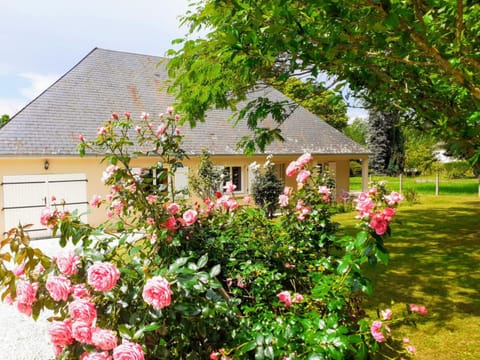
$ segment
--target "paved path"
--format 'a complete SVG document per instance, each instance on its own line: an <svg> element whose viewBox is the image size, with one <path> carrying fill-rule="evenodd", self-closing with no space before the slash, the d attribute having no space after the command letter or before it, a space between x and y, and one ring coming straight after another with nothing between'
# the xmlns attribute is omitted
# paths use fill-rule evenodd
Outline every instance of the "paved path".
<svg viewBox="0 0 480 360"><path fill-rule="evenodd" d="M50 344L47 333L48 323L46 318L50 315L43 313L37 322L31 318L17 311L15 307L0 302L0 360L47 360L54 359L51 342ZM62 249L58 244L58 239L48 239L46 240L33 240L31 246L40 248L47 254L51 256L67 253L69 249Z"/></svg>

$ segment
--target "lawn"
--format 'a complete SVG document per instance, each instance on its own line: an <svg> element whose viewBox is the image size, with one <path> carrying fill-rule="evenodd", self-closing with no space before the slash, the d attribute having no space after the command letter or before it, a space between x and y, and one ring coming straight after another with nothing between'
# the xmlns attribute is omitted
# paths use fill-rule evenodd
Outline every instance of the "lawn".
<svg viewBox="0 0 480 360"><path fill-rule="evenodd" d="M417 349L416 359L457 359L480 359L480 201L477 194L468 196L442 196L420 195L418 204L401 204L398 210L398 215L392 225L392 237L386 240L386 245L390 252L390 264L386 268L380 266L370 274L374 284L374 294L367 304L368 311L373 315L377 308L391 307L396 312L400 312L406 303L424 304L429 310L428 317L415 328L404 328L400 331L408 335ZM338 215L334 218L345 227L343 231L350 232L355 222L353 212Z"/></svg>
<svg viewBox="0 0 480 360"><path fill-rule="evenodd" d="M479 180L474 178L458 179L449 179L440 177L439 182L439 195L478 195L479 191ZM436 183L435 176L409 177L404 176L402 179L402 183L403 191L414 189L418 194L431 195L435 195ZM400 191L400 177L373 177L372 181L384 180L388 182L388 186L391 190ZM351 190L357 191L361 190L361 177L351 177L350 182Z"/></svg>

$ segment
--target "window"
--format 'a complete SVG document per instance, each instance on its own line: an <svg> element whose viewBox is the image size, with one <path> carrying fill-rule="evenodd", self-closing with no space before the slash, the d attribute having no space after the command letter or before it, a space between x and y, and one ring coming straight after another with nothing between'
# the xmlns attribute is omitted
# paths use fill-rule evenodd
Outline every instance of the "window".
<svg viewBox="0 0 480 360"><path fill-rule="evenodd" d="M236 187L235 193L236 192L243 192L242 170L243 169L239 166L225 166L224 169L224 173L225 177L223 185L224 184L225 185L227 181L232 181L232 182Z"/></svg>

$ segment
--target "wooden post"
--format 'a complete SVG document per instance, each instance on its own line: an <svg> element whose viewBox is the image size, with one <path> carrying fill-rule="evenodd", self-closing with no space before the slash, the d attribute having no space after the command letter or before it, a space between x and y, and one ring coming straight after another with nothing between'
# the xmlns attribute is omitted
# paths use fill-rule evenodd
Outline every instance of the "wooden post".
<svg viewBox="0 0 480 360"><path fill-rule="evenodd" d="M435 195L438 196L439 194L439 172L438 169L436 173L435 184Z"/></svg>

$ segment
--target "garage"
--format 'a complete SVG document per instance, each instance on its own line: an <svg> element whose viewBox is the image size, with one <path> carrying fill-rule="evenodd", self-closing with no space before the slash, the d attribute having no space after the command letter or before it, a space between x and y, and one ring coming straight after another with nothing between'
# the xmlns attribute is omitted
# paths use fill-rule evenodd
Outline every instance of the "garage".
<svg viewBox="0 0 480 360"><path fill-rule="evenodd" d="M20 224L25 225L30 224L34 225L27 230L31 238L44 238L52 235L51 231L40 224L40 214L42 209L46 206L52 204L52 198L55 198L57 204L64 204L64 209L71 211L78 209L79 213L85 213L87 209L87 179L85 174L78 173L76 174L23 175L8 176L4 176L2 181L3 201L2 211L6 230L16 227ZM87 221L86 215L83 215L82 220Z"/></svg>

